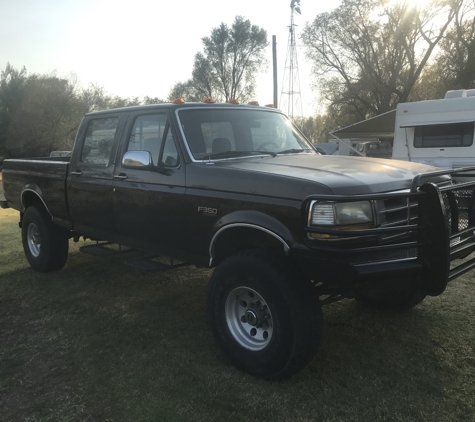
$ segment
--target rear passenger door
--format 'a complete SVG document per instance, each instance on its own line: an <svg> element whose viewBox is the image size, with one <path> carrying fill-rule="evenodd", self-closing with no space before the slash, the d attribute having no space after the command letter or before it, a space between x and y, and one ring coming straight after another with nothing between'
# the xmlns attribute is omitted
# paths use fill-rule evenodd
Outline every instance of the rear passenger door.
<svg viewBox="0 0 475 422"><path fill-rule="evenodd" d="M70 215L77 231L100 237L109 237L109 233L114 232L112 191L115 157L121 130L127 117L125 113L117 114L108 114L85 117L81 125L70 166L70 173L68 179L68 200Z"/></svg>
<svg viewBox="0 0 475 422"><path fill-rule="evenodd" d="M166 255L180 257L184 252L186 228L185 209L185 167L176 142L176 135L173 130L166 112L137 112L130 115L122 143L123 147L115 171L114 191L113 195L114 219L116 229L127 244ZM147 151L151 154L152 166L146 169L130 168L122 164L122 156L129 151Z"/></svg>

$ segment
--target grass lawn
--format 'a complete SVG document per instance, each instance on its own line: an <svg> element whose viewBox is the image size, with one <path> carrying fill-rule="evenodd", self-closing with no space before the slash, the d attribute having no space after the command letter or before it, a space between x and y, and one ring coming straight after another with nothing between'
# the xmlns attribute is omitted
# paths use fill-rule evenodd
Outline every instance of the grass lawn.
<svg viewBox="0 0 475 422"><path fill-rule="evenodd" d="M123 256L101 259L79 253L77 244L72 243L68 262L65 268L57 273L41 274L31 271L23 255L16 211L0 210L0 421L377 421L475 421L475 286L469 274L456 280L442 296L427 299L412 311L404 313L374 312L349 299L324 307L325 333L323 346L310 364L300 373L288 380L271 382L255 379L231 367L212 339L205 309L205 293L210 271L187 267L164 273L145 274L124 264Z"/></svg>

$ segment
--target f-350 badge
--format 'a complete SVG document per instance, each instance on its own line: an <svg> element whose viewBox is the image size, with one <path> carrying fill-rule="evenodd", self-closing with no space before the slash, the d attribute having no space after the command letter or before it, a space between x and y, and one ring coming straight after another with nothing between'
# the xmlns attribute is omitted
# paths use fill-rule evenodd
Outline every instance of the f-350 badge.
<svg viewBox="0 0 475 422"><path fill-rule="evenodd" d="M212 216L217 216L217 212L218 212L216 208L212 208L208 207L198 206L198 213L205 215Z"/></svg>

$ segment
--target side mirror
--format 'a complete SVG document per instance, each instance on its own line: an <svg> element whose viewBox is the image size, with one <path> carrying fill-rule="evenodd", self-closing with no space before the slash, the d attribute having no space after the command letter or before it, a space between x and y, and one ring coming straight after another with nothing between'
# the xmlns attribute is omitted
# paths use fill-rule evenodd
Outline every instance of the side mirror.
<svg viewBox="0 0 475 422"><path fill-rule="evenodd" d="M122 166L126 168L137 169L143 169L143 170L152 168L152 159L150 151L129 151L124 154L122 161Z"/></svg>

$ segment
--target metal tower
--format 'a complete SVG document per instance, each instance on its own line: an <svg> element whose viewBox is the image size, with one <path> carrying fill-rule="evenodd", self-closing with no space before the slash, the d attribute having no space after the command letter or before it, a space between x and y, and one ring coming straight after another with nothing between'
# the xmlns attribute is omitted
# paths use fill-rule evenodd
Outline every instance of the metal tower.
<svg viewBox="0 0 475 422"><path fill-rule="evenodd" d="M293 119L302 117L303 113L302 108L302 101L300 91L300 83L298 70L298 66L296 42L296 34L294 20L294 11L301 14L300 7L300 0L292 0L290 5L291 9L291 22L289 28L288 48L287 53L280 102L280 109Z"/></svg>

